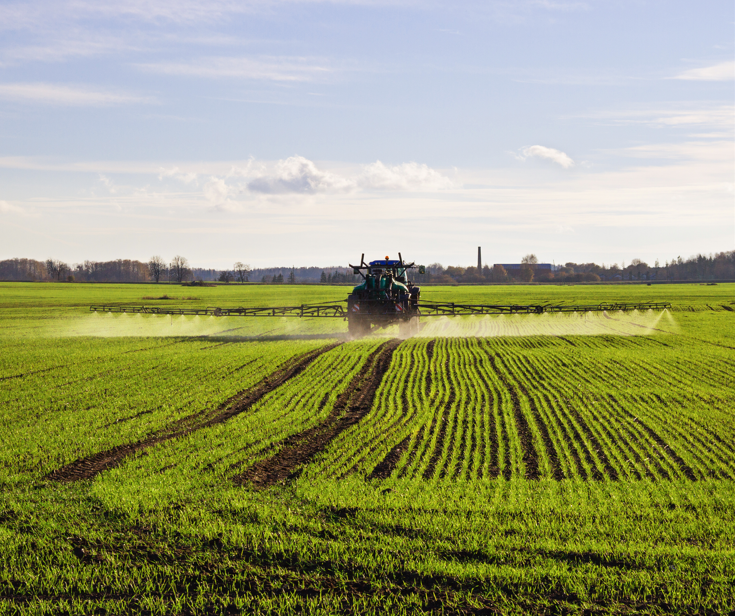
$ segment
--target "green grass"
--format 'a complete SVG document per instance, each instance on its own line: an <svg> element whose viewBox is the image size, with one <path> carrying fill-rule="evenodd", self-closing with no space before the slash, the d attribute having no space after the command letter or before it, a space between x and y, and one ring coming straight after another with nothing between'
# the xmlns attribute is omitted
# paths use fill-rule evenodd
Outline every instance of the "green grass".
<svg viewBox="0 0 735 616"><path fill-rule="evenodd" d="M162 305L284 305L342 299L346 287L204 287L1 283L0 300L0 614L165 614L504 613L717 614L735 611L735 402L735 313L729 311L735 285L428 287L425 299L477 303L671 301L669 315L545 316L436 320L398 347L367 415L338 436L292 480L260 491L234 485L231 476L280 450L285 439L322 422L369 355L385 338L347 342L319 356L310 366L237 417L146 449L92 480L65 485L44 479L49 472L80 457L141 439L182 418L216 407L305 352L344 340L345 323L338 320L175 318L89 315L92 303L148 303ZM395 464L386 479L370 479L372 471L400 445ZM198 300L142 300L165 294Z"/></svg>

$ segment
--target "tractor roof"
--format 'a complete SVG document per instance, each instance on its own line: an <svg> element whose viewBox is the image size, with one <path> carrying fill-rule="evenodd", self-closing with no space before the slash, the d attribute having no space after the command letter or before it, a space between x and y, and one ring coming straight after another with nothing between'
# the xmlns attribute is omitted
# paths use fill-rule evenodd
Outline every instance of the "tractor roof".
<svg viewBox="0 0 735 616"><path fill-rule="evenodd" d="M377 260L369 262L369 266L374 267L392 267L401 265L401 260L392 260Z"/></svg>

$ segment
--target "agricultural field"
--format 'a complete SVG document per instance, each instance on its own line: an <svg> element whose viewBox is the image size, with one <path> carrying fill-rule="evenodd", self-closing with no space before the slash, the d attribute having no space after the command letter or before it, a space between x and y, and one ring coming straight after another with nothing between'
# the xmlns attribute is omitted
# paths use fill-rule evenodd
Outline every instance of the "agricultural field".
<svg viewBox="0 0 735 616"><path fill-rule="evenodd" d="M401 340L396 327L353 341L340 319L249 318L89 314L90 304L221 306L295 305L344 299L348 287L268 285L203 287L0 283L0 614L660 614L729 614L735 605L735 285L651 285L428 287L421 294L427 300L484 303L670 301L673 309L661 313L540 315L427 319L417 336Z"/></svg>

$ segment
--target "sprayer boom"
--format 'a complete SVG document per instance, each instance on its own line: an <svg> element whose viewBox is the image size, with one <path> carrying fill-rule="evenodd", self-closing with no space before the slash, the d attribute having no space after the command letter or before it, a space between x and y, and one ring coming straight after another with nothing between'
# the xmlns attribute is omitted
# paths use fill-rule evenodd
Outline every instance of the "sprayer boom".
<svg viewBox="0 0 735 616"><path fill-rule="evenodd" d="M530 305L497 305L437 303L422 302L419 307L421 316L458 316L504 314L532 314L555 313L577 313L610 311L657 310L669 309L671 305L667 302L611 303L605 303L590 305L569 305L565 304L555 305L546 304Z"/></svg>
<svg viewBox="0 0 735 616"><path fill-rule="evenodd" d="M318 304L316 305L307 305L280 307L257 307L221 308L217 307L195 308L110 305L90 306L90 310L94 312L138 314L209 316L282 317L329 317L346 318L346 308L341 304L334 304L328 305Z"/></svg>
<svg viewBox="0 0 735 616"><path fill-rule="evenodd" d="M468 304L421 302L416 305L416 312L411 315L424 317L514 314L570 313L631 311L636 310L662 310L672 308L669 302L605 303L590 305L552 304L522 305ZM321 318L345 318L349 316L347 308L341 304L303 304L298 306L221 308L217 307L192 308L110 305L89 306L91 312L138 314L206 316L278 317ZM385 304L378 301L373 306L369 300L363 300L361 310L370 314L379 314L384 312Z"/></svg>
<svg viewBox="0 0 735 616"><path fill-rule="evenodd" d="M378 329L395 324L399 324L399 334L412 335L419 331L419 318L426 317L563 313L611 312L641 310L663 310L672 307L668 302L606 302L592 305L550 304L512 305L482 304L461 304L450 302L425 302L420 300L420 288L409 279L409 270L418 269L419 275L426 275L426 267L404 260L399 252L398 259L384 258L366 263L362 254L359 265L351 265L354 276L361 276L362 282L355 287L343 303L302 304L298 306L221 308L217 307L195 308L107 305L90 306L91 312L135 314L210 316L329 318L340 318L348 321L348 332L356 338Z"/></svg>

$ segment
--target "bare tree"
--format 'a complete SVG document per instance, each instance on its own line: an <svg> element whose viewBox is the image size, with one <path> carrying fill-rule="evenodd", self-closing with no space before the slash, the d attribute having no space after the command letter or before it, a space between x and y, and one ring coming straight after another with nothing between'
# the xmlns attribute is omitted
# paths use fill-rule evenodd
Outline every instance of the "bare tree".
<svg viewBox="0 0 735 616"><path fill-rule="evenodd" d="M161 275L165 272L166 268L166 264L162 257L158 256L152 256L148 263L148 267L151 278L154 278L155 283L159 283Z"/></svg>
<svg viewBox="0 0 735 616"><path fill-rule="evenodd" d="M247 281L248 275L250 272L250 266L239 261L234 264L233 269L234 272L239 281L239 282L243 283Z"/></svg>
<svg viewBox="0 0 735 616"><path fill-rule="evenodd" d="M170 266L176 282L180 283L184 281L188 275L190 271L188 265L188 260L182 256L177 255L173 259Z"/></svg>
<svg viewBox="0 0 735 616"><path fill-rule="evenodd" d="M45 263L48 276L53 279L60 281L66 272L69 271L69 266L65 263L59 260L49 259Z"/></svg>
<svg viewBox="0 0 735 616"><path fill-rule="evenodd" d="M535 254L531 253L522 258L521 261L522 264L527 264L533 267L534 266L538 263L538 259Z"/></svg>
<svg viewBox="0 0 735 616"><path fill-rule="evenodd" d="M227 270L223 270L220 274L218 280L221 282L229 283L233 278L233 274L231 271Z"/></svg>

